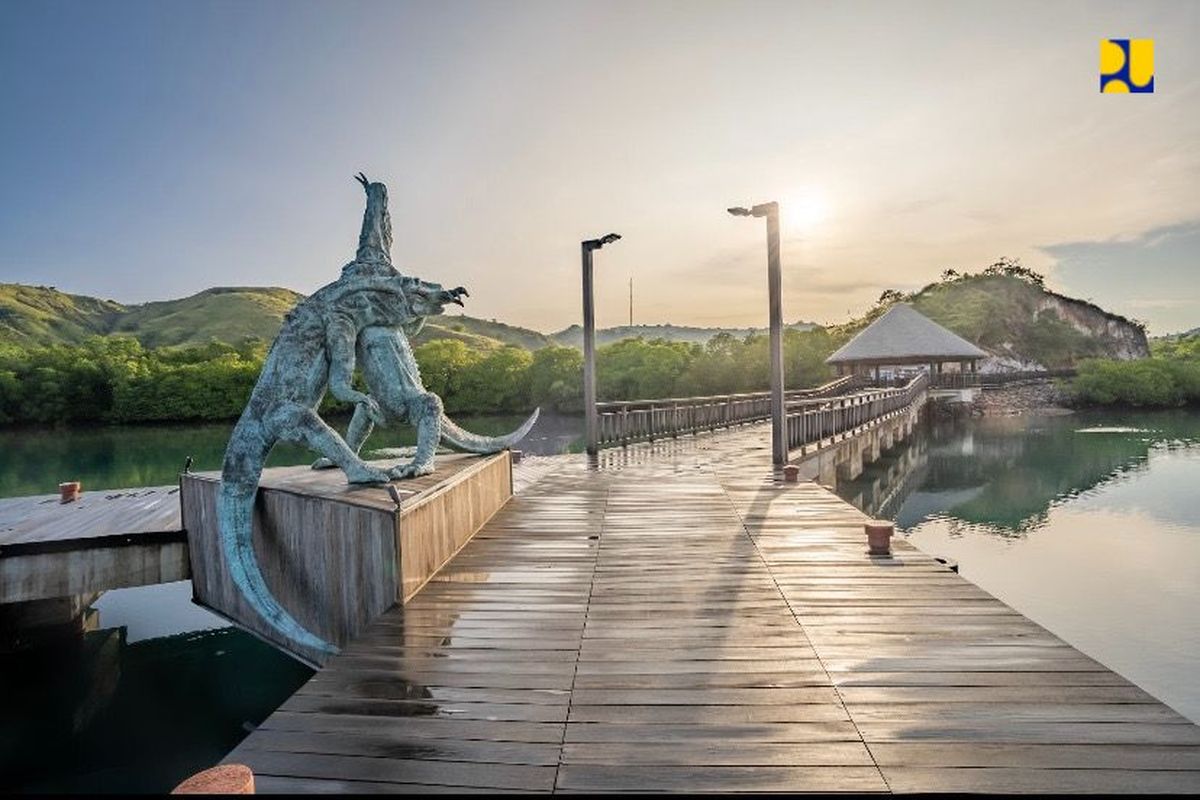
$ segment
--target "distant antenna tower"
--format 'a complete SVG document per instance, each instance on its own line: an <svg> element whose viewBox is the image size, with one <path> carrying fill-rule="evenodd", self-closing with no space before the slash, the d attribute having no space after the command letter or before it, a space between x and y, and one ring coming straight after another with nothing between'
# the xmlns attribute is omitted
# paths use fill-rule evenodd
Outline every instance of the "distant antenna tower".
<svg viewBox="0 0 1200 800"><path fill-rule="evenodd" d="M629 327L633 328L633 278L631 276L629 282Z"/></svg>

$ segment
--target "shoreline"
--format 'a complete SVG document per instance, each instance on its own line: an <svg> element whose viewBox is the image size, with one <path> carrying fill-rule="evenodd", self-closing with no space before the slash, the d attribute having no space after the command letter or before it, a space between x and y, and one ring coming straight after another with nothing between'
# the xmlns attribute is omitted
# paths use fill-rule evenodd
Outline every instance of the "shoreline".
<svg viewBox="0 0 1200 800"><path fill-rule="evenodd" d="M971 406L972 416L1022 416L1027 415L1050 416L1063 416L1075 413L1077 409L1067 406L1067 395L1051 380L1034 380L1026 383L1012 384L996 388L984 388Z"/></svg>

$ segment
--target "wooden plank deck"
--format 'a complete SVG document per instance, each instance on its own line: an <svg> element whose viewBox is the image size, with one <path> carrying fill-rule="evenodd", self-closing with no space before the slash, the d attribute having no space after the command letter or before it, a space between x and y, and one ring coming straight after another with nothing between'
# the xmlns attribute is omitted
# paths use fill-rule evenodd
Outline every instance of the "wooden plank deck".
<svg viewBox="0 0 1200 800"><path fill-rule="evenodd" d="M89 594L110 589L183 580L190 576L186 540L181 524L178 486L85 491L77 501L62 505L57 494L0 499L0 603L25 602Z"/></svg>
<svg viewBox="0 0 1200 800"><path fill-rule="evenodd" d="M890 560L867 557L858 511L815 484L779 485L769 476L769 452L761 428L601 454L601 470L588 471L581 456L522 464L515 480L521 491L407 606L391 610L317 674L226 758L252 766L260 791L848 791L1200 791L1200 728L902 540Z"/></svg>
<svg viewBox="0 0 1200 800"><path fill-rule="evenodd" d="M94 490L83 492L78 500L64 505L57 494L0 499L0 555L24 554L90 546L106 546L112 538L148 534L183 540L177 485L126 489Z"/></svg>

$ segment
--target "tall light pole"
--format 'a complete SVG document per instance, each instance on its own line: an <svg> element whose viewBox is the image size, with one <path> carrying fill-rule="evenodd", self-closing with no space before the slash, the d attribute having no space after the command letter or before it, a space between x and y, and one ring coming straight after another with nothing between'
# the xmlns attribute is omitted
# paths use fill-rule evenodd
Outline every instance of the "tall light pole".
<svg viewBox="0 0 1200 800"><path fill-rule="evenodd" d="M729 208L728 213L737 216L766 217L767 227L769 310L769 347L772 438L772 463L779 468L788 462L788 449L786 433L786 416L784 396L784 384L782 332L780 244L779 239L779 209L776 201L756 205L749 209L739 207Z"/></svg>
<svg viewBox="0 0 1200 800"><path fill-rule="evenodd" d="M595 345L594 299L593 292L593 252L620 239L620 234L610 233L596 239L581 241L582 271L583 320L584 356L584 402L586 426L586 450L589 455L596 455L598 451L598 418L596 406Z"/></svg>

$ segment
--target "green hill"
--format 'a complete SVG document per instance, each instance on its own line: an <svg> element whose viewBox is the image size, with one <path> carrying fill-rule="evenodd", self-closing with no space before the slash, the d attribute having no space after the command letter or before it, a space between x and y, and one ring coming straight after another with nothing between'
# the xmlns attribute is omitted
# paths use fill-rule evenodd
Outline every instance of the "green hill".
<svg viewBox="0 0 1200 800"><path fill-rule="evenodd" d="M304 296L287 289L272 287L220 287L207 290L183 299L148 303L129 307L116 320L109 333L135 336L147 347L206 343L213 339L229 343L236 343L248 337L269 340L276 336L284 315Z"/></svg>
<svg viewBox="0 0 1200 800"><path fill-rule="evenodd" d="M59 292L53 287L0 284L0 343L15 343L24 345L78 342L89 336L107 333L117 317L125 311L124 307L115 302Z"/></svg>
<svg viewBox="0 0 1200 800"><path fill-rule="evenodd" d="M185 298L131 305L60 292L54 288L0 283L0 344L14 344L26 347L51 344L77 344L94 335L123 335L135 337L146 347L203 344L213 340L236 345L248 338L270 341L277 333L285 315L304 295L279 287L215 287ZM492 349L508 344L534 350L549 343L547 336L528 329L462 315L432 318L414 342L418 344L436 339L458 339L477 349Z"/></svg>
<svg viewBox="0 0 1200 800"><path fill-rule="evenodd" d="M1083 358L1100 357L1119 359L1143 358L1149 356L1149 346L1143 325L1089 303L1046 290L1039 275L1012 262L1002 261L976 274L958 274L948 270L942 279L908 295L890 290L884 293L875 307L861 318L831 329L843 333L856 333L887 310L894 302L908 302L923 314L993 354L994 367L1016 369L1057 368L1071 366Z"/></svg>
<svg viewBox="0 0 1200 800"><path fill-rule="evenodd" d="M551 337L536 331L491 320L484 320L461 314L446 315L432 319L427 327L434 325L448 333L457 333L482 337L531 350L536 350L553 343Z"/></svg>

